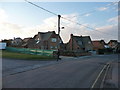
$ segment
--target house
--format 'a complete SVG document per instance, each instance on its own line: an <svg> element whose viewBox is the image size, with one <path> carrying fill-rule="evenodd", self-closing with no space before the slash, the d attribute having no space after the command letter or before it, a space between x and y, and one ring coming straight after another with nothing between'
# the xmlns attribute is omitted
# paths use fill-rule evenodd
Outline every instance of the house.
<svg viewBox="0 0 120 90"><path fill-rule="evenodd" d="M66 49L68 50L75 51L79 51L80 52L93 50L93 47L92 42L90 36L74 36L72 33L69 41L66 45Z"/></svg>
<svg viewBox="0 0 120 90"><path fill-rule="evenodd" d="M12 39L7 39L9 40L5 39L0 41L2 42L0 43L6 43L6 46L11 46Z"/></svg>
<svg viewBox="0 0 120 90"><path fill-rule="evenodd" d="M26 39L27 43L25 46L25 47L30 48L44 49L47 50L57 50L59 46L60 49L61 47L63 43L63 42L59 35L54 32L56 31L49 31L47 32L38 32L38 34L36 34L33 38L29 38L28 41Z"/></svg>
<svg viewBox="0 0 120 90"><path fill-rule="evenodd" d="M104 49L106 47L107 49L107 46L105 42L103 41L105 40L94 40L96 41L92 41L93 46L93 50L97 50L96 51L100 49Z"/></svg>
<svg viewBox="0 0 120 90"><path fill-rule="evenodd" d="M29 38L24 38L22 43L21 47L28 48L33 48L33 44L34 46L32 39L32 37L27 37ZM31 42L33 43L30 43Z"/></svg>
<svg viewBox="0 0 120 90"><path fill-rule="evenodd" d="M22 44L22 40L19 36L18 38L14 38L11 42L11 46L18 47L20 47Z"/></svg>
<svg viewBox="0 0 120 90"><path fill-rule="evenodd" d="M108 43L109 47L115 49L116 48L118 43L117 40L110 40Z"/></svg>
<svg viewBox="0 0 120 90"><path fill-rule="evenodd" d="M116 48L116 52L119 53L120 53L120 43L119 41Z"/></svg>

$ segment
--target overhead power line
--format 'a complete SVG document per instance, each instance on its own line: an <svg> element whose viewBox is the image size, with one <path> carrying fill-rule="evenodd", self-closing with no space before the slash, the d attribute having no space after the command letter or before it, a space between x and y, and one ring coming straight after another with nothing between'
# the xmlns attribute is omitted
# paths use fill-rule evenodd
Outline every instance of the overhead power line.
<svg viewBox="0 0 120 90"><path fill-rule="evenodd" d="M73 21L67 18L61 16L61 18L65 19L65 20L69 21L78 25L83 26L87 28L101 33L104 34L108 35L113 36L113 35L103 32L97 30L88 26L86 26L80 23L76 22ZM52 14L56 16L57 16L59 15L55 13L44 8L29 1L25 0L27 2L43 10Z"/></svg>
<svg viewBox="0 0 120 90"><path fill-rule="evenodd" d="M84 16L85 15L90 13L94 13L98 11L100 9L98 8L94 8L94 9L87 11L79 15L78 16ZM113 2L115 3L108 4L103 7L106 7L111 6L116 4L117 3L119 2ZM74 16L72 17L78 17L76 16Z"/></svg>
<svg viewBox="0 0 120 90"><path fill-rule="evenodd" d="M27 2L39 8L52 14L58 16L57 14L46 9L33 3L29 1L25 0Z"/></svg>
<svg viewBox="0 0 120 90"><path fill-rule="evenodd" d="M77 22L75 22L67 18L63 17L60 17L66 20L76 24L82 26L86 27L87 28L101 33L104 34L111 36L113 36L113 35L100 31L97 30L88 26L86 26Z"/></svg>

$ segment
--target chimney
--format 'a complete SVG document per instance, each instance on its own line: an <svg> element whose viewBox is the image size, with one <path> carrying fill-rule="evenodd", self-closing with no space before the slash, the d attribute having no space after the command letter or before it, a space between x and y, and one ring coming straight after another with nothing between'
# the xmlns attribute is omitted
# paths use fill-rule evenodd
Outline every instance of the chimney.
<svg viewBox="0 0 120 90"><path fill-rule="evenodd" d="M71 34L71 37L73 37L73 34Z"/></svg>
<svg viewBox="0 0 120 90"><path fill-rule="evenodd" d="M55 34L56 34L54 30L53 32Z"/></svg>

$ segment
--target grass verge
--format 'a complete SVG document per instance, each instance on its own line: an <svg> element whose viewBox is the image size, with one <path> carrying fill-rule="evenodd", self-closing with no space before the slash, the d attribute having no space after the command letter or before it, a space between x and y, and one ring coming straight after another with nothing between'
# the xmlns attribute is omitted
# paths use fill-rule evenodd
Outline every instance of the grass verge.
<svg viewBox="0 0 120 90"><path fill-rule="evenodd" d="M16 59L20 59L31 60L54 60L55 58L54 57L46 56L34 55L30 54L26 54L13 52L8 51L4 50L2 50L2 58ZM0 52L1 54L1 49Z"/></svg>

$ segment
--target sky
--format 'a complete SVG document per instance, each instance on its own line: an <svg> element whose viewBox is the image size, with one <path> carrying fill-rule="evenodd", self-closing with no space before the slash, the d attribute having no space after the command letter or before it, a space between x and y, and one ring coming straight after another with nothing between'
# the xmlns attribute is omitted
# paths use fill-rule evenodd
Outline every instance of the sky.
<svg viewBox="0 0 120 90"><path fill-rule="evenodd" d="M118 3L116 2L33 2L33 3L50 11L58 15L58 14L67 19L69 20L66 20L61 18L61 27L64 27L64 29L61 29L60 35L64 43L68 42L70 38L70 34L73 34L77 36L90 36L92 40L99 40L103 39L107 42L112 39L113 40L117 40L118 38L118 10ZM56 31L57 34L57 20L58 20L57 16L43 10L28 3L24 1L25 2L0 2L0 40L5 39L12 39L15 37L21 37L23 40L23 38L32 37L39 32ZM79 23L79 25L77 24L75 23ZM70 20L72 21L67 21Z"/></svg>

